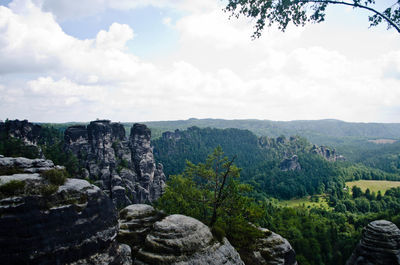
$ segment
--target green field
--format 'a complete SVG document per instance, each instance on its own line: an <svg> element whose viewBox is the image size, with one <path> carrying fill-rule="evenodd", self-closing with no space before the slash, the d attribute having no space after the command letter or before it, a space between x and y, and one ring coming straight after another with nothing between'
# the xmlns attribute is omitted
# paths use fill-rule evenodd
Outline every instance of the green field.
<svg viewBox="0 0 400 265"><path fill-rule="evenodd" d="M360 180L358 181L346 182L346 186L350 188L350 192L353 186L359 186L364 193L367 188L369 188L371 192L376 192L381 191L382 195L383 194L389 189L395 187L400 187L400 181L387 181L381 180L383 181L375 180Z"/></svg>
<svg viewBox="0 0 400 265"><path fill-rule="evenodd" d="M306 196L306 197L288 200L285 200L277 201L277 205L284 207L298 207L315 208L319 208L321 207L327 210L331 208L329 207L325 197L323 196L325 195L321 195L317 196L314 196L314 199L311 198L311 196Z"/></svg>

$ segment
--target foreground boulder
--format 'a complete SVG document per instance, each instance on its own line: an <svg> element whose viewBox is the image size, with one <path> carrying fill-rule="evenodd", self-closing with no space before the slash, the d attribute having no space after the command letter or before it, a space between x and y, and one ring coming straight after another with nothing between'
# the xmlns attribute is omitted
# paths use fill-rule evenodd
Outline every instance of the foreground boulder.
<svg viewBox="0 0 400 265"><path fill-rule="evenodd" d="M286 239L279 235L267 229L263 228L258 228L263 232L263 236L258 239L254 246L252 251L244 250L240 252L241 257L246 264L251 265L297 265L296 254L294 250Z"/></svg>
<svg viewBox="0 0 400 265"><path fill-rule="evenodd" d="M131 247L132 251L132 255L135 255L138 250L143 246L147 235L152 229L154 223L160 220L166 216L152 207L152 206L144 204L135 204L127 207L120 211L119 220L119 226L118 241L122 243L127 244Z"/></svg>
<svg viewBox="0 0 400 265"><path fill-rule="evenodd" d="M200 265L205 264L244 264L236 250L230 244L226 237L222 242L218 242L213 236L209 228L199 221L193 218L181 215L172 215L165 217L158 211L148 205L139 204L128 206L120 212L120 228L118 239L125 243L129 244L135 250L133 253L133 264L196 264Z"/></svg>
<svg viewBox="0 0 400 265"><path fill-rule="evenodd" d="M0 176L0 259L3 264L64 264L68 263L77 264L130 264L130 248L125 245L119 245L115 240L118 230L117 218L113 203L100 189L84 180L76 179L63 179L61 174L50 162L23 159L25 165L32 165L36 163L39 167L28 167L31 171L41 173L22 173ZM0 161L0 165L12 165L13 170L17 168L15 163L21 159L12 159L2 157ZM42 170L44 164L49 170Z"/></svg>
<svg viewBox="0 0 400 265"><path fill-rule="evenodd" d="M98 120L92 122L87 126L78 125L69 127L65 132L65 150L71 152L78 157L80 164L83 169L83 177L91 179L105 192L110 196L117 207L120 208L131 204L138 203L151 202L159 198L163 193L165 185L165 177L161 163L156 165L153 154L152 148L150 144L151 132L145 125L137 124L133 125L129 139L125 136L125 130L123 125L119 123L112 123L108 120Z"/></svg>
<svg viewBox="0 0 400 265"><path fill-rule="evenodd" d="M384 220L379 220L369 223L364 229L362 238L354 251L352 255L346 263L346 265L388 265L386 264L396 265L400 265L400 230L394 223Z"/></svg>

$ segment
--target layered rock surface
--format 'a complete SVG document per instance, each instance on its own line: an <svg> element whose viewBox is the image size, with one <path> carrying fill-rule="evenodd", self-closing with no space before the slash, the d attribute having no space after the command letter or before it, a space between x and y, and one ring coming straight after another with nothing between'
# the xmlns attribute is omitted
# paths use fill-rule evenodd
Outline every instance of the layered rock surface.
<svg viewBox="0 0 400 265"><path fill-rule="evenodd" d="M267 229L263 228L259 228L263 233L263 237L259 238L256 243L253 251L243 251L240 253L241 257L246 264L253 265L297 265L296 254L294 250L286 239L279 235Z"/></svg>
<svg viewBox="0 0 400 265"><path fill-rule="evenodd" d="M145 125L137 124L133 125L129 139L127 139L123 125L119 123L112 123L108 120L93 121L87 126L72 126L67 129L65 133L65 150L70 151L77 156L83 169L83 177L87 177L92 180L113 199L118 208L135 203L152 202L161 196L165 186L165 177L161 163L156 165L150 144L151 132Z"/></svg>
<svg viewBox="0 0 400 265"><path fill-rule="evenodd" d="M39 173L22 173L12 175L0 176L0 259L3 264L64 264L68 263L79 264L122 264L127 265L131 263L129 247L118 245L115 239L118 231L118 225L115 209L110 199L97 187L84 180L76 179L69 179L62 185L54 187L50 182ZM10 158L0 158L0 165L9 164ZM42 168L27 167L35 172L41 172ZM35 161L27 162L23 165L33 165ZM51 170L55 167L47 163Z"/></svg>
<svg viewBox="0 0 400 265"><path fill-rule="evenodd" d="M118 241L122 243L127 244L131 247L133 255L143 246L147 235L152 229L154 223L161 220L165 215L160 212L155 210L152 206L144 204L135 204L127 207L120 211L119 218L119 226Z"/></svg>
<svg viewBox="0 0 400 265"><path fill-rule="evenodd" d="M400 230L394 223L384 220L378 220L370 223L364 229L362 238L354 251L352 255L346 263L346 265L400 265Z"/></svg>
<svg viewBox="0 0 400 265"><path fill-rule="evenodd" d="M131 205L124 209L120 213L120 230L118 238L123 240L136 250L133 253L133 264L216 264L244 264L239 255L226 238L221 243L214 239L208 227L199 221L193 218L181 215L171 215L164 218L163 214L157 211L153 207L146 205Z"/></svg>

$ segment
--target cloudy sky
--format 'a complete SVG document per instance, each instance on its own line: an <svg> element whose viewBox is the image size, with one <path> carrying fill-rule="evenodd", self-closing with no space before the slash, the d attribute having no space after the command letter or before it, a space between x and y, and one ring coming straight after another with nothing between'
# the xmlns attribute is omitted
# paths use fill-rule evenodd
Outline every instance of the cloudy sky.
<svg viewBox="0 0 400 265"><path fill-rule="evenodd" d="M260 39L252 40L253 23L245 19L230 19L222 10L224 1L218 0L43 0L0 0L0 119L26 119L43 122L87 121L105 117L114 121L141 121L186 119L191 117L205 118L245 119L249 118L277 120L316 119L334 118L349 121L372 122L400 122L400 34L383 26L369 29L367 13L349 8L339 7L329 8L325 23L298 28L290 27L284 34L273 28L266 29ZM379 2L396 2L387 0Z"/></svg>

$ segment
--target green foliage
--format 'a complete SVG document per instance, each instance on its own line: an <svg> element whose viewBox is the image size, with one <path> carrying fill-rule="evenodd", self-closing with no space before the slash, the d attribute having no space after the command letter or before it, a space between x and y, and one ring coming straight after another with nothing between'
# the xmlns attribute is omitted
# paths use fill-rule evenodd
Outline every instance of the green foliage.
<svg viewBox="0 0 400 265"><path fill-rule="evenodd" d="M245 196L251 189L249 185L240 184L233 179L239 177L239 169L233 164L233 160L229 160L224 155L221 147L217 147L212 154L208 156L205 163L194 164L187 161L187 166L181 175L172 176L167 183L167 187L166 191L158 201L156 206L171 214L177 213L191 216L209 225L218 240L225 234L233 245L239 249L244 247L249 248L254 241L260 234L256 228L248 223L253 222L262 217L262 210L255 204L253 199Z"/></svg>
<svg viewBox="0 0 400 265"><path fill-rule="evenodd" d="M325 160L318 155L310 153L312 146L306 139L299 137L290 137L280 136L276 139L265 137L259 138L249 131L234 129L217 129L192 127L185 131L176 131L172 137L167 134L153 142L155 158L164 165L164 172L168 175L172 175L182 171L186 159L198 163L204 160L207 153L220 144L228 156L237 155L236 163L242 168L240 180L253 186L255 190L251 196L261 199L270 196L285 199L339 190L343 187L343 180L336 165ZM298 154L302 170L298 171L282 171L279 165L285 157Z"/></svg>
<svg viewBox="0 0 400 265"><path fill-rule="evenodd" d="M325 11L328 5L340 5L349 6L354 8L367 10L372 13L368 18L370 22L370 26L375 26L385 21L389 28L394 27L400 34L400 1L386 8L383 12L379 12L376 8L374 0L333 1L325 0L288 0L284 1L280 0L261 1L245 0L229 0L225 10L227 12L232 13L232 16L238 17L241 15L251 18L256 22L253 37L257 38L261 36L261 33L265 26L270 26L276 23L280 30L284 31L291 22L296 26L303 26L307 23L319 23L325 21Z"/></svg>
<svg viewBox="0 0 400 265"><path fill-rule="evenodd" d="M13 196L23 192L26 184L24 181L14 180L12 180L6 183L1 185L0 186L0 196L3 197Z"/></svg>
<svg viewBox="0 0 400 265"><path fill-rule="evenodd" d="M40 187L40 194L45 197L48 197L52 195L56 192L57 192L58 188L58 185L52 184L45 184Z"/></svg>
<svg viewBox="0 0 400 265"><path fill-rule="evenodd" d="M21 140L14 138L8 136L3 134L4 135L0 135L0 154L1 154L8 157L22 157L31 158L29 159L37 158L39 155L39 151L37 147L33 146L28 146L24 144Z"/></svg>
<svg viewBox="0 0 400 265"><path fill-rule="evenodd" d="M214 225L211 229L211 231L213 235L218 241L222 243L223 242L223 238L226 237L225 230L220 227L216 225Z"/></svg>
<svg viewBox="0 0 400 265"><path fill-rule="evenodd" d="M63 185L69 176L66 170L62 169L52 169L42 173L42 177L47 180L50 184L58 186Z"/></svg>

